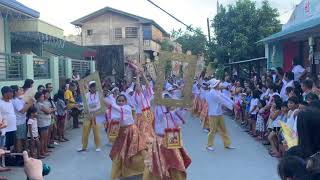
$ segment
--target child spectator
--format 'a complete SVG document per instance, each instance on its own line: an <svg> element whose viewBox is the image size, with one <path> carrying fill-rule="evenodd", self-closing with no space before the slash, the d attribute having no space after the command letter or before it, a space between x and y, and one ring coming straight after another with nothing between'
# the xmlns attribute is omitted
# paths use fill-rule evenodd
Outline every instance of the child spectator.
<svg viewBox="0 0 320 180"><path fill-rule="evenodd" d="M275 126L279 126L280 127L280 131L277 133L278 145L279 156L282 157L285 152L285 149L282 142L283 142L284 138L282 132L280 121L284 123L288 122L287 121L289 108L288 110L288 104L287 102L283 102L281 108L281 117L279 122L278 120L278 124L275 124Z"/></svg>
<svg viewBox="0 0 320 180"><path fill-rule="evenodd" d="M292 72L288 72L286 73L285 74L285 75L282 82L283 82L282 89L281 87L280 95L283 101L287 101L288 100L288 96L286 94L286 88L288 87L292 87L294 86L293 81L294 83L293 79L294 81L294 74Z"/></svg>
<svg viewBox="0 0 320 180"><path fill-rule="evenodd" d="M280 129L280 127L274 126L280 120L281 116L280 117L281 113L282 100L279 98L275 98L272 104L271 113L269 119L269 123L268 128L273 130L269 133L268 139L271 145L271 150L270 148L269 154L274 157L279 157L278 147L278 143L277 135Z"/></svg>
<svg viewBox="0 0 320 180"><path fill-rule="evenodd" d="M37 153L37 158L40 159L45 158L45 156L41 155L41 151L40 144L38 128L37 118L37 109L34 107L30 107L27 113L27 114L28 134L29 135L27 135L30 142L30 151L31 157L35 157L35 150Z"/></svg>
<svg viewBox="0 0 320 180"><path fill-rule="evenodd" d="M250 134L254 137L258 136L256 134L256 126L257 114L259 110L258 105L260 95L260 91L258 90L254 90L252 93L252 98L250 102L250 110L249 108L250 119L249 121L250 125L249 129L251 130Z"/></svg>
<svg viewBox="0 0 320 180"><path fill-rule="evenodd" d="M64 134L65 126L65 121L67 110L67 109L64 97L64 92L63 90L59 90L55 97L55 99L57 110L57 119L58 137L59 141L62 142L68 141L67 137L66 139Z"/></svg>
<svg viewBox="0 0 320 180"><path fill-rule="evenodd" d="M311 93L312 93L313 85L313 81L309 79L306 80L305 79L302 83L302 86L301 87L303 92L302 96L303 94L303 100L306 101L307 95Z"/></svg>
<svg viewBox="0 0 320 180"><path fill-rule="evenodd" d="M267 110L265 107L266 106L266 102L265 101L260 99L258 104L258 108L259 110L257 114L256 128L256 132L258 136L258 140L262 140L264 135L265 129L264 116Z"/></svg>
<svg viewBox="0 0 320 180"><path fill-rule="evenodd" d="M249 125L248 118L249 118L250 104L252 97L252 92L251 94L252 90L248 87L246 87L246 95L244 99L244 103L243 101L244 105L245 115L244 122L240 123L244 126L245 126ZM249 132L250 132L250 128L249 130L246 131ZM246 84L245 86L247 86Z"/></svg>
<svg viewBox="0 0 320 180"><path fill-rule="evenodd" d="M318 101L319 99L319 98L316 94L312 93L308 93L310 94L307 94L306 98L306 102L309 104L313 101Z"/></svg>
<svg viewBox="0 0 320 180"><path fill-rule="evenodd" d="M304 110L309 106L308 102L304 101L300 101L299 104L299 110Z"/></svg>
<svg viewBox="0 0 320 180"><path fill-rule="evenodd" d="M286 123L290 129L292 129L295 133L296 134L297 129L296 124L297 126L296 121L297 114L299 110L298 108L299 106L299 101L297 97L292 97L288 99L288 110L287 121Z"/></svg>

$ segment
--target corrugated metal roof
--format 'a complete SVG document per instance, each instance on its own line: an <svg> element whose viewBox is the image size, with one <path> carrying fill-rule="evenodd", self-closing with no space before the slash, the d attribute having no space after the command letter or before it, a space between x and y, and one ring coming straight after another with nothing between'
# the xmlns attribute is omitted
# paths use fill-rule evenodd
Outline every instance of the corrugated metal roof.
<svg viewBox="0 0 320 180"><path fill-rule="evenodd" d="M37 11L30 8L19 2L15 0L0 0L0 6L2 6L10 8L23 13L29 16L34 18L38 18L40 17L40 13Z"/></svg>
<svg viewBox="0 0 320 180"><path fill-rule="evenodd" d="M271 42L287 38L288 37L295 34L296 33L309 29L315 28L320 26L320 16L318 16L311 19L292 26L285 29L280 32L274 34L270 36L259 41L260 42Z"/></svg>
<svg viewBox="0 0 320 180"><path fill-rule="evenodd" d="M143 17L132 14L122 11L113 8L107 7L104 8L99 10L92 13L88 15L78 19L70 23L77 26L82 26L84 22L85 22L99 16L104 14L109 11L110 12L118 13L119 14L130 17L134 19L136 19L143 24L151 24L155 26L166 35L169 36L169 33L168 33L158 24L153 20L152 19L148 19Z"/></svg>

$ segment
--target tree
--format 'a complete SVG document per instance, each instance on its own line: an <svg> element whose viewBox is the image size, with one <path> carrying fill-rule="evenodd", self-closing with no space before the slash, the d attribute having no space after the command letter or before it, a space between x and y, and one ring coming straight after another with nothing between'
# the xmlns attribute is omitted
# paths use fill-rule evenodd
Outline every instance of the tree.
<svg viewBox="0 0 320 180"><path fill-rule="evenodd" d="M264 47L262 43L256 43L265 37L277 32L281 30L280 20L278 20L279 14L277 9L271 7L268 1L264 0L260 8L256 8L256 3L250 0L238 0L235 5L229 5L228 7L220 6L220 11L215 17L212 24L215 34L215 38L213 42L208 45L209 51L209 55L213 56L218 59L220 63L226 63L230 61L237 61L264 56Z"/></svg>
<svg viewBox="0 0 320 180"><path fill-rule="evenodd" d="M182 45L182 49L184 53L189 50L193 53L192 54L196 55L204 53L206 49L206 45L207 41L206 37L201 29L202 28L196 28L195 30L191 31L182 31L181 29L177 30L173 30L171 33L171 36L175 39L177 39L175 41Z"/></svg>

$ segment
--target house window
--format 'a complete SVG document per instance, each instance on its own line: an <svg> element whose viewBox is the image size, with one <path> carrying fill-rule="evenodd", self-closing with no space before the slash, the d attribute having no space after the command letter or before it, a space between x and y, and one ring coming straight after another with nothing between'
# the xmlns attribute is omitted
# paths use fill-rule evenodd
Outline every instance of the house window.
<svg viewBox="0 0 320 180"><path fill-rule="evenodd" d="M89 36L93 35L93 30L92 29L88 29L87 32L87 36Z"/></svg>
<svg viewBox="0 0 320 180"><path fill-rule="evenodd" d="M138 36L138 28L136 27L127 27L126 26L125 31L126 38L137 38Z"/></svg>
<svg viewBox="0 0 320 180"><path fill-rule="evenodd" d="M115 39L121 39L122 37L122 28L115 28L114 31L115 35L114 33Z"/></svg>

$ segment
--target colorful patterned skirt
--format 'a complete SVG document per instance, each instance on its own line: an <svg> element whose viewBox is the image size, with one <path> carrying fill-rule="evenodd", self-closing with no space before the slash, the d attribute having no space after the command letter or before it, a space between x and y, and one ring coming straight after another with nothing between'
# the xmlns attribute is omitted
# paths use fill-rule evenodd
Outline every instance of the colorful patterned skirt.
<svg viewBox="0 0 320 180"><path fill-rule="evenodd" d="M144 158L143 154L145 154L146 146L145 140L143 135L139 131L136 125L129 125L131 126L122 127L120 128L118 136L113 146L109 155L112 161L112 168L111 179L114 180L118 178L124 178L128 177L142 174L144 170Z"/></svg>
<svg viewBox="0 0 320 180"><path fill-rule="evenodd" d="M201 119L203 129L208 129L210 128L208 114L208 104L205 100L202 107L202 110L200 114L200 121Z"/></svg>
<svg viewBox="0 0 320 180"><path fill-rule="evenodd" d="M163 144L163 138L158 136L157 135L148 151L148 155L146 157L146 161L148 165L145 168L143 176L143 180L186 180L186 170L191 163L191 159L183 148L175 149L167 149Z"/></svg>
<svg viewBox="0 0 320 180"><path fill-rule="evenodd" d="M149 139L149 138L153 138L155 136L154 125L154 118L155 118L153 113L149 107L148 109L146 109L142 110L142 114L138 114L136 115L137 119L137 126L140 132L144 134L143 135Z"/></svg>

